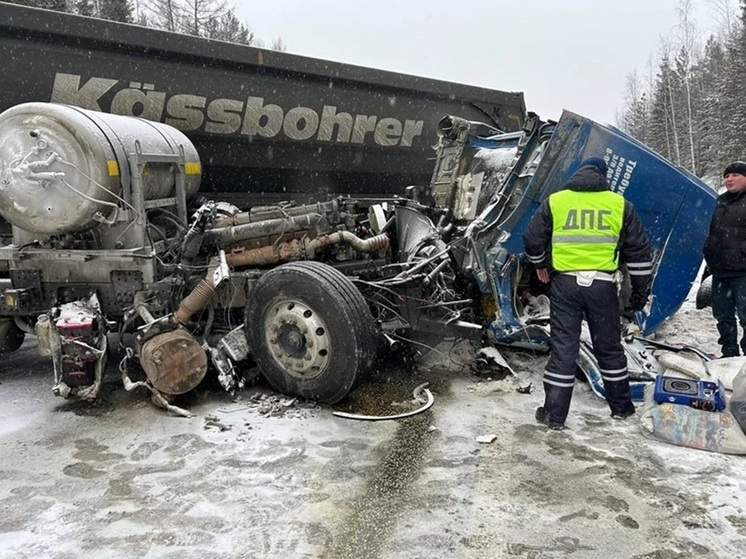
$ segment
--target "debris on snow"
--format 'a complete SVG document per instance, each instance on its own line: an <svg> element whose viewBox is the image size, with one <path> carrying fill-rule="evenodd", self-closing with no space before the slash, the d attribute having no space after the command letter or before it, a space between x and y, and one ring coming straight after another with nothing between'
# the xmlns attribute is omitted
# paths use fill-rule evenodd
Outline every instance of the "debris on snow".
<svg viewBox="0 0 746 559"><path fill-rule="evenodd" d="M204 429L215 429L221 432L227 431L231 429L232 426L226 425L219 420L216 416L210 415L206 415L204 418Z"/></svg>

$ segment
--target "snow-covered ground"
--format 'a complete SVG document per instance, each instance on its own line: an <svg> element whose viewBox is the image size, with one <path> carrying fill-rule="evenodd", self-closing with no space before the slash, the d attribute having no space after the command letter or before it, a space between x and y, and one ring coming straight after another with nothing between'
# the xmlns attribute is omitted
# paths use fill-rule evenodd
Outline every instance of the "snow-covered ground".
<svg viewBox="0 0 746 559"><path fill-rule="evenodd" d="M413 372L386 370L355 391L340 409L370 414L400 409L390 403L410 400L412 388L428 380L436 401L430 411L404 421L365 422L336 418L329 408L279 397L260 385L246 390L234 400L216 391L201 391L182 404L198 415L192 419L175 418L152 406L144 393L126 393L114 375L107 384L102 400L93 406L63 401L52 396L48 361L35 355L33 343L0 363L0 558L284 558L372 559L457 558L717 558L746 556L746 484L743 457L717 454L674 446L643 437L637 420L611 421L605 404L584 385L577 385L566 432L549 431L534 422L534 410L542 401L541 374L547 356L518 351L505 353L519 377L502 380L479 379L455 364L461 352L433 358ZM658 334L662 340L687 342L717 352L715 325L708 311L696 311L690 301ZM515 390L529 380L536 390L526 395ZM491 444L476 441L486 435L496 435Z"/></svg>

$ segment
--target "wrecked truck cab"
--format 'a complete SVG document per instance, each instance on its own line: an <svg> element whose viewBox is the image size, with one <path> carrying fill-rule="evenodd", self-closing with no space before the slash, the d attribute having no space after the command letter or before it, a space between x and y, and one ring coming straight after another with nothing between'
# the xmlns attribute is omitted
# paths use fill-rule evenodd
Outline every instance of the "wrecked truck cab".
<svg viewBox="0 0 746 559"><path fill-rule="evenodd" d="M702 251L716 197L714 190L687 171L680 169L615 127L602 125L566 110L558 122L544 122L530 113L520 139L514 134L479 136L478 128L462 120L456 125L451 117L443 120L443 144L455 144L455 129L460 127L462 135L470 138L462 144L463 159L469 161L460 177L453 181L455 197L464 196L463 185L468 185L466 198L473 197L481 205L464 233L470 248L461 261L461 268L484 294L492 294L494 302L493 314L485 326L494 344L547 350L550 344L549 305L546 286L537 281L534 269L525 258L521 235L541 201L564 186L583 160L591 156L602 156L609 166L607 177L611 187L634 204L649 235L654 254L654 273L649 304L645 311L634 315L625 309L629 293L628 277L620 285L620 312L635 322L629 326L643 335L651 334L676 313L686 298L702 262ZM633 399L641 400L646 386L662 371L660 365L638 340L630 336L622 341L627 358ZM578 366L598 395L605 396L601 373L593 353L589 332L583 327Z"/></svg>
<svg viewBox="0 0 746 559"><path fill-rule="evenodd" d="M471 167L464 175L472 180L476 174L482 186L487 186L487 193L479 191L479 199L487 200L465 232L472 248L461 266L485 293L494 290L499 310L489 328L496 342L510 344L532 340L541 344L548 340L539 332L531 333L532 316L525 314L525 303L531 304L541 287L532 280L533 271L523 257L522 233L541 201L564 186L583 160L591 156L602 156L609 166L607 177L611 187L634 204L649 236L654 253L654 276L649 307L642 315L639 326L643 335L652 333L677 311L686 298L702 262L702 250L717 197L713 189L690 173L675 166L633 138L614 127L600 124L566 110L558 122L543 122L531 114L522 135L506 134L487 137L472 136L464 151L470 151ZM511 152L514 158L511 167L504 164Z"/></svg>

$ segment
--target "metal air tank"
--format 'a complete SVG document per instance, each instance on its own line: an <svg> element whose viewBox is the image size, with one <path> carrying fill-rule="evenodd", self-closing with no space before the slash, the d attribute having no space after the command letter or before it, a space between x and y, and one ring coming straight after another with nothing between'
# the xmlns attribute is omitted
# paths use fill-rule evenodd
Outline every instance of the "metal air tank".
<svg viewBox="0 0 746 559"><path fill-rule="evenodd" d="M121 200L124 185L128 185L129 175L128 155L135 152L137 141L143 154L177 155L182 148L185 155L185 182L187 197L194 195L199 188L201 167L198 153L187 137L173 127L135 117L128 117L92 111L66 105L47 103L25 103L11 108L0 114L0 215L13 225L27 231L48 235L71 233L91 228L104 217L112 215L115 206L128 207ZM175 172L171 163L149 163L142 175L145 200L172 197L175 187Z"/></svg>

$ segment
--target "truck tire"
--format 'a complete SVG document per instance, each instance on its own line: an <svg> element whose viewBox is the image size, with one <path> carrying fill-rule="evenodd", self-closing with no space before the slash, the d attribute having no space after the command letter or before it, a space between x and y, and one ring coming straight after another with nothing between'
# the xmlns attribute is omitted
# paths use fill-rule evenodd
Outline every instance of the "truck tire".
<svg viewBox="0 0 746 559"><path fill-rule="evenodd" d="M282 265L264 274L250 292L247 304L245 326L249 348L263 375L272 387L283 393L333 404L344 398L362 378L369 369L374 357L378 338L371 313L363 297L351 280L330 266L315 261L304 261Z"/></svg>
<svg viewBox="0 0 746 559"><path fill-rule="evenodd" d="M0 354L12 352L20 348L24 341L25 333L16 325L14 320L9 318L0 319Z"/></svg>
<svg viewBox="0 0 746 559"><path fill-rule="evenodd" d="M710 275L703 279L697 291L695 303L696 309L703 309L712 305L712 276Z"/></svg>

